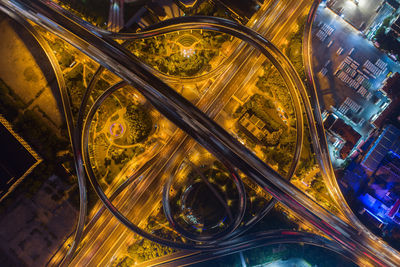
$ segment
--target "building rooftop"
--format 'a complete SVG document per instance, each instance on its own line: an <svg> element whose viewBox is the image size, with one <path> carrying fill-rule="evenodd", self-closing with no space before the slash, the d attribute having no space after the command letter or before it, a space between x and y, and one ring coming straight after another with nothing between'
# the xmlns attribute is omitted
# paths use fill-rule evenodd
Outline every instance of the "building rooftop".
<svg viewBox="0 0 400 267"><path fill-rule="evenodd" d="M398 9L400 5L398 1L396 0L386 0L387 3L395 9L397 10Z"/></svg>
<svg viewBox="0 0 400 267"><path fill-rule="evenodd" d="M393 124L400 128L400 121L398 118L400 115L400 73L396 73L392 77L388 78L385 83L381 90L386 93L389 98L391 99L391 103L389 105L373 123L379 128L381 128L387 123Z"/></svg>
<svg viewBox="0 0 400 267"><path fill-rule="evenodd" d="M396 72L389 78L387 80L382 88L382 89L392 100L399 97L400 89L400 73Z"/></svg>
<svg viewBox="0 0 400 267"><path fill-rule="evenodd" d="M33 169L41 160L39 156L32 150L27 143L12 130L11 126L4 118L0 116L0 141L2 145L2 149L0 151L0 201L14 189Z"/></svg>
<svg viewBox="0 0 400 267"><path fill-rule="evenodd" d="M342 159L345 159L353 149L356 144L357 144L361 137L361 135L357 132L349 125L345 123L342 119L338 118L332 124L328 129L343 138L346 142L340 151L340 155Z"/></svg>
<svg viewBox="0 0 400 267"><path fill-rule="evenodd" d="M400 15L395 22L391 25L391 29L399 36L400 36Z"/></svg>
<svg viewBox="0 0 400 267"><path fill-rule="evenodd" d="M400 130L396 127L392 125L387 125L389 126L385 127L381 134L375 142L371 148L365 156L361 164L371 172L375 172L381 162L387 154L392 149L393 145L397 145L396 140L400 138Z"/></svg>
<svg viewBox="0 0 400 267"><path fill-rule="evenodd" d="M327 2L327 7L340 16L347 22L358 30L362 31L369 28L369 27L373 22L375 18L377 13L382 7L387 2L377 1L365 1L335 0L331 0ZM393 8L390 4L391 10Z"/></svg>

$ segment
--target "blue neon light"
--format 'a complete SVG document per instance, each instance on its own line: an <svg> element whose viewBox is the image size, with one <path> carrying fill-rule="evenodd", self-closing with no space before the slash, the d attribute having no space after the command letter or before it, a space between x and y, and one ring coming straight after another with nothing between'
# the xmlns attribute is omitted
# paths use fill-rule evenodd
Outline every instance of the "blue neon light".
<svg viewBox="0 0 400 267"><path fill-rule="evenodd" d="M375 149L377 145L378 145L385 134L387 132L388 128L385 128L384 130L378 138L374 143L374 144L368 152L364 158L364 161L363 159L362 164L364 164L367 159L368 159L370 155Z"/></svg>
<svg viewBox="0 0 400 267"><path fill-rule="evenodd" d="M379 222L384 223L382 220L370 211L367 209L365 209L369 214L379 221Z"/></svg>
<svg viewBox="0 0 400 267"><path fill-rule="evenodd" d="M389 151L395 156L400 159L400 155L396 153L392 150Z"/></svg>

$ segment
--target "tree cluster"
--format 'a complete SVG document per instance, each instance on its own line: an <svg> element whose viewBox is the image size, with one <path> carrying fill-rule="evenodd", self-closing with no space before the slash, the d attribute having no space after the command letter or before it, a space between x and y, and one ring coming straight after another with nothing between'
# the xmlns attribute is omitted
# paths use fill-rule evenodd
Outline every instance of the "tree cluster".
<svg viewBox="0 0 400 267"><path fill-rule="evenodd" d="M304 81L306 80L303 61L303 56L302 52L303 48L303 35L305 23L305 17L298 19L299 30L295 32L290 36L288 46L287 44L286 54L290 60L298 74L299 74L301 79Z"/></svg>
<svg viewBox="0 0 400 267"><path fill-rule="evenodd" d="M264 65L264 75L259 76L256 84L257 88L266 93L268 96L273 97L277 100L284 106L286 111L291 115L294 115L294 110L291 95L286 85L277 69L270 64Z"/></svg>
<svg viewBox="0 0 400 267"><path fill-rule="evenodd" d="M146 239L142 239L142 240L133 244L128 247L127 251L130 257L130 258L134 260L134 262L141 262L146 261L151 259L169 254L174 252L175 250L169 247L166 247L161 245L157 243L152 242Z"/></svg>
<svg viewBox="0 0 400 267"><path fill-rule="evenodd" d="M150 38L132 42L126 47L142 60L143 60L161 72L169 75L189 77L201 74L205 71L210 71L211 67L210 62L214 57L218 55L218 49L220 49L223 43L228 40L229 35L211 32L203 32L198 44L194 48L194 53L189 56L183 55L180 47L175 43L172 40L176 38L178 34L169 34L165 36L159 36L154 38ZM162 57L159 55L165 55Z"/></svg>
<svg viewBox="0 0 400 267"><path fill-rule="evenodd" d="M51 47L52 50L55 51L55 55L58 61L58 62L62 68L66 68L70 66L73 62L75 59L75 57L65 49L65 42L58 38L48 38L46 39Z"/></svg>
<svg viewBox="0 0 400 267"><path fill-rule="evenodd" d="M391 53L397 57L398 58L400 58L400 43L392 31L387 32L386 34L386 28L382 25L377 31L375 37L374 36L375 41L379 44L380 49Z"/></svg>
<svg viewBox="0 0 400 267"><path fill-rule="evenodd" d="M73 114L78 114L79 107L82 100L85 89L84 85L83 84L83 65L80 63L65 75L65 83L69 93L71 99L72 109Z"/></svg>
<svg viewBox="0 0 400 267"><path fill-rule="evenodd" d="M279 122L279 118L276 114L276 107L272 100L265 97L259 94L254 94L249 101L244 104L245 108L252 113L253 113L265 123L266 127L269 132L275 132L282 128L282 124Z"/></svg>
<svg viewBox="0 0 400 267"><path fill-rule="evenodd" d="M129 128L129 138L131 143L137 143L145 140L149 135L151 131L152 127L152 121L150 116L147 112L142 106L132 104L126 107L126 113L124 116L125 119Z"/></svg>
<svg viewBox="0 0 400 267"><path fill-rule="evenodd" d="M270 149L268 154L267 155L267 160L273 164L277 164L278 166L278 170L281 172L283 172L285 167L291 162L292 158L292 156L286 151L282 149Z"/></svg>
<svg viewBox="0 0 400 267"><path fill-rule="evenodd" d="M320 194L324 195L328 195L327 187L326 186L323 180L321 175L317 175L311 183L311 188L313 189ZM319 194L315 195L318 196L318 195Z"/></svg>
<svg viewBox="0 0 400 267"><path fill-rule="evenodd" d="M209 1L203 1L196 9L191 12L192 14L190 15L195 15L210 16L223 18L230 19L235 19L229 15L225 8L220 5L214 4L213 2Z"/></svg>
<svg viewBox="0 0 400 267"><path fill-rule="evenodd" d="M98 26L103 27L107 19L110 6L110 1L106 0L83 0L85 1L79 0L58 0L70 8L72 12L84 19L88 20L90 22L94 23Z"/></svg>

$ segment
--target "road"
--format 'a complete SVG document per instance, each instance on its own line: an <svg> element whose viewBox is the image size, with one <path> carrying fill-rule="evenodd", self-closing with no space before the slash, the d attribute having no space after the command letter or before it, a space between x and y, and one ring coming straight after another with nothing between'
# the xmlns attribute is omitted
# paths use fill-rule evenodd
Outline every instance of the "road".
<svg viewBox="0 0 400 267"><path fill-rule="evenodd" d="M228 250L223 249L216 251L199 253L193 252L179 252L169 255L157 258L137 265L138 267L163 266L167 267L180 266L189 266L194 264L212 260L213 259L225 256L255 248L260 247L279 244L302 243L322 247L340 254L350 259L351 255L336 243L320 236L310 233L287 230L278 230L274 231L263 232L249 235L240 240L237 240L236 244Z"/></svg>
<svg viewBox="0 0 400 267"><path fill-rule="evenodd" d="M124 0L110 0L110 5L109 14L108 18L107 29L112 32L119 32L124 26Z"/></svg>
<svg viewBox="0 0 400 267"><path fill-rule="evenodd" d="M314 18L315 18L320 0L315 0L311 8L306 22L303 40L303 47L304 63L307 80L306 84L308 91L310 103L306 105L308 118L316 122L310 128L314 141L312 142L317 155L324 180L330 194L344 214L346 219L352 224L355 229L359 229L359 231L365 233L369 238L363 241L368 243L368 245L379 251L380 248L385 248L386 251L393 254L398 258L398 252L392 248L380 238L372 234L358 219L353 213L351 209L348 205L338 185L329 154L327 141L325 135L318 97L316 84L315 83L311 57L312 57L312 30Z"/></svg>
<svg viewBox="0 0 400 267"><path fill-rule="evenodd" d="M63 74L58 62L52 50L47 42L35 29L30 23L20 17L8 12L7 14L28 30L37 41L47 56L55 74L61 98L69 136L73 150L75 160L80 160L80 153L77 153L78 149L78 142L73 138L74 134L74 122L69 98ZM80 195L80 199L85 201L80 201L80 207L76 229L74 236L74 240L80 241L85 222L86 210L86 192L85 187L86 187L83 174L84 171L82 166L78 164L76 168L78 175L78 183ZM58 258L56 259L58 263L67 262L71 259L73 253L71 253L78 244L74 242L71 249L66 249L66 254L65 252L62 259Z"/></svg>
<svg viewBox="0 0 400 267"><path fill-rule="evenodd" d="M233 85L247 76L246 71L241 72L240 69L252 69L254 73L265 59L262 57L257 60L257 67L251 66L255 64L250 60L249 52L254 57L253 53L249 48L239 44L234 54L238 55L235 59L235 63L230 65L221 79L217 80L196 105L204 110L210 117L214 117L220 112L223 107L220 103L227 103L230 97L234 94L238 87ZM292 16L290 20L286 20L295 9L299 14L304 10L304 6L308 4L299 4L294 1L284 6L281 2L272 1L268 3L277 8L265 13L260 13L263 17L259 19L255 18L253 21L258 22L255 26L260 31L270 36L284 28L286 24L296 22L297 16ZM121 245L125 245L121 242L115 242L116 236L111 235L105 240L101 240L94 231L94 234L88 233L92 238L98 240L90 242L86 245L88 252L81 251L75 258L72 264L78 266L83 264L86 265L100 266L107 263L107 257L100 253L97 258L91 252L96 249L93 243L109 244L104 246L110 251L118 250ZM176 140L186 140L182 144L177 152L178 156L174 164L168 164L169 168L182 162L182 156L188 152L194 144L190 140L186 138L184 133L180 132L176 135ZM147 203L139 217L137 213L126 217L130 218L135 216L141 218L147 218L149 214L151 203L158 205L160 198L160 194L152 194L150 195L144 194L141 199L147 199ZM143 188L161 188L164 180L155 175L146 179L147 185ZM102 226L98 228L110 232L112 229L124 227L115 222L109 224L109 227ZM167 164L157 164L151 169L159 169L161 173L170 173L170 170L162 169ZM169 155L172 149L179 144L174 140L169 146L162 149ZM269 18L268 22L261 23L266 17ZM86 258L86 261L77 261L82 258ZM96 262L98 257L103 262ZM282 38L282 35L275 37ZM279 27L274 27L276 23ZM270 30L275 28L275 32ZM158 183L150 182L154 180ZM285 28L289 30L290 26ZM129 235L129 232L123 235Z"/></svg>
<svg viewBox="0 0 400 267"><path fill-rule="evenodd" d="M348 250L365 265L376 265L399 266L399 255L381 246L378 250L368 242L363 242L371 239L367 234L362 233L328 212L284 179L272 169L256 157L213 121L206 117L199 110L146 70L142 63L125 52L114 43L91 32L68 20L39 1L15 0L6 1L2 0L0 4L23 16L30 18L40 25L60 35L136 87L159 111L194 138L204 147L219 158L224 159L240 169L254 181L286 206L314 225L324 233L338 242ZM294 72L294 68L278 50L264 39L242 26L216 18L206 18L196 17L203 27L207 27L224 31L228 31L238 37L244 39L262 51L268 52L265 48L269 48L285 69ZM183 21L188 18L182 18Z"/></svg>

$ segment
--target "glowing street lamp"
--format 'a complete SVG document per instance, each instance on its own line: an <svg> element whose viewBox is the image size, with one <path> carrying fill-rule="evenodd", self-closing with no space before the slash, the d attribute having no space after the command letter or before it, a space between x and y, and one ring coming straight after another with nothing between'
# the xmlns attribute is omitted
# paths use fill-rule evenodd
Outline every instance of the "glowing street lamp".
<svg viewBox="0 0 400 267"><path fill-rule="evenodd" d="M195 50L192 48L182 48L182 52L181 50L183 56L187 58L188 58L195 54Z"/></svg>

